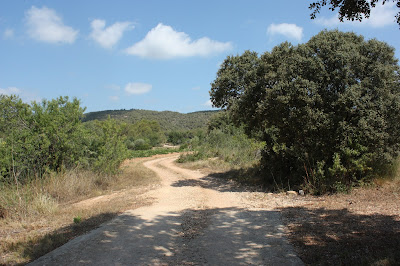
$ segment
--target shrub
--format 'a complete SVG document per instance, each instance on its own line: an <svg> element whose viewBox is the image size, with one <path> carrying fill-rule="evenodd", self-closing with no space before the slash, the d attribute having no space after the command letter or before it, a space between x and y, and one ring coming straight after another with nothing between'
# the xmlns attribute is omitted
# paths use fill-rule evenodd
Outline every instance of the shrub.
<svg viewBox="0 0 400 266"><path fill-rule="evenodd" d="M343 190L342 186L349 186L381 174L398 157L400 150L400 72L397 60L394 56L394 49L383 42L374 40L365 41L363 37L352 33L345 33L337 31L322 31L304 44L294 46L289 43L284 43L265 53L260 57L255 53L247 51L242 55L226 59L218 72L210 93L213 104L217 107L226 107L234 122L245 126L247 134L258 137L266 142L262 155L262 164L266 179L272 181L278 179L284 184L301 185L306 179L316 193L324 193L328 191Z"/></svg>

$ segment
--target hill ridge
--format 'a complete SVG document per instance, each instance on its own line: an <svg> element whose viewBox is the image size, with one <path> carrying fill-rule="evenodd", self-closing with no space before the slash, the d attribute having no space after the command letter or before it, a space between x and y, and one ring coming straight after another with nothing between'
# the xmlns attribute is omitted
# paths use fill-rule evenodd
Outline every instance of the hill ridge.
<svg viewBox="0 0 400 266"><path fill-rule="evenodd" d="M129 123L134 123L143 120L150 120L158 122L163 130L188 130L198 128L205 127L211 116L220 111L221 110L213 110L197 111L189 113L182 113L174 111L159 111L139 109L132 109L128 110L124 109L118 110L106 110L86 113L83 118L83 122L87 122L95 120L105 120L109 117L118 120Z"/></svg>

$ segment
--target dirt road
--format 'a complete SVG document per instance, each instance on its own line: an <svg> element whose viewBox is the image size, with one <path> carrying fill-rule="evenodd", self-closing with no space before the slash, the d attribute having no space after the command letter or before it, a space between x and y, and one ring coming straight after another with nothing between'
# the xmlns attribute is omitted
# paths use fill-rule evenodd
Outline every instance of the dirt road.
<svg viewBox="0 0 400 266"><path fill-rule="evenodd" d="M174 164L178 154L147 161L144 165L156 172L162 178L162 187L147 193L147 197L155 199L152 205L125 212L117 218L86 235L76 238L65 245L31 263L31 265L71 265L82 264L105 265L242 265L248 264L263 265L303 265L301 261L296 255L284 236L284 228L280 219L280 212L274 211L273 204L265 205L265 198L261 199L260 193L244 191L225 181L210 177L199 172L180 168Z"/></svg>

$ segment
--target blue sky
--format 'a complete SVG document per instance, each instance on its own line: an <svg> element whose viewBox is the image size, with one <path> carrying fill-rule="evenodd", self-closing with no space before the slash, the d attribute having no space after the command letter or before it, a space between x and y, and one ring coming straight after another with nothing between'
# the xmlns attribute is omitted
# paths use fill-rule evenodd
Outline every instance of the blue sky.
<svg viewBox="0 0 400 266"><path fill-rule="evenodd" d="M396 48L396 57L400 58L400 31L394 20L396 9L392 3L374 9L368 21L339 23L337 14L325 8L315 21L310 19L309 1L289 0L275 1L255 0L241 1L209 0L195 1L145 1L123 0L108 1L96 0L75 1L3 0L0 4L0 94L18 94L25 101L51 99L61 96L78 97L89 112L114 109L127 109L170 110L184 113L211 109L208 92L221 62L229 55L241 54L245 49L262 53L285 41L295 44L307 42L311 37L324 29L336 29L355 32L362 35L367 39L376 38Z"/></svg>

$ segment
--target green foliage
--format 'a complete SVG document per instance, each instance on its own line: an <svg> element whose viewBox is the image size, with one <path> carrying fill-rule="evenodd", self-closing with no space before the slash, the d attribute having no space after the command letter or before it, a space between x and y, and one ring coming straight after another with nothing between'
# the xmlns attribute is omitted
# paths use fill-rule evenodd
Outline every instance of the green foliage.
<svg viewBox="0 0 400 266"><path fill-rule="evenodd" d="M237 127L233 125L232 121L227 113L223 112L217 114L210 120L207 135L200 137L196 136L189 142L191 147L194 148L194 152L183 155L179 158L179 162L189 162L210 158L217 157L235 167L247 167L259 162L260 158L260 152L264 144L264 143L248 137L245 133L243 127Z"/></svg>
<svg viewBox="0 0 400 266"><path fill-rule="evenodd" d="M101 173L110 174L116 174L121 163L126 159L128 154L126 146L124 142L125 141L125 137L122 132L122 128L118 122L112 119L109 119L105 121L97 121L96 126L100 129L99 133L94 140L94 144L92 152L95 156L93 163L93 168Z"/></svg>
<svg viewBox="0 0 400 266"><path fill-rule="evenodd" d="M181 131L175 130L171 131L166 133L167 137L167 142L172 144L174 145L178 145L182 144L186 142L190 139L189 132L190 131L185 131L179 130Z"/></svg>
<svg viewBox="0 0 400 266"><path fill-rule="evenodd" d="M163 148L153 148L155 149L143 150L134 150L129 152L129 157L132 158L148 157L159 154L167 154L181 151L179 149Z"/></svg>
<svg viewBox="0 0 400 266"><path fill-rule="evenodd" d="M19 178L23 180L29 177L40 177L45 173L49 171L61 171L64 167L68 167L72 165L83 155L84 149L80 146L81 142L81 120L84 110L77 99L73 99L70 103L68 97L61 97L50 101L44 100L40 103L33 102L32 105L24 104L18 97L1 95L0 102L0 115L1 123L0 134L2 138L2 142L0 148L0 152L3 156L0 162L1 175L6 179Z"/></svg>
<svg viewBox="0 0 400 266"><path fill-rule="evenodd" d="M146 110L141 110L133 109L131 110L110 110L97 112L93 112L85 114L83 121L86 122L96 120L105 120L109 117L116 120L130 124L134 124L143 120L151 121L155 121L159 123L160 127L163 131L173 131L188 130L205 127L210 117L218 111L206 111L196 112L185 114L180 113L176 112L166 111L161 112Z"/></svg>
<svg viewBox="0 0 400 266"><path fill-rule="evenodd" d="M175 145L192 145L199 141L205 139L206 135L205 129L201 128L197 128L199 129L185 130L174 130L166 133L167 138L167 142L172 144Z"/></svg>
<svg viewBox="0 0 400 266"><path fill-rule="evenodd" d="M127 155L122 132L123 128L115 121L109 120L90 124L83 127L81 120L84 110L77 99L70 101L68 97L61 97L49 101L44 99L41 103L34 102L30 105L22 102L17 96L0 95L0 171L1 181L18 184L23 183L35 178L41 178L46 174L52 172L60 172L66 169L73 168L77 166L90 169L94 169L102 173L109 174L115 174L121 162Z"/></svg>
<svg viewBox="0 0 400 266"><path fill-rule="evenodd" d="M295 46L285 42L259 57L247 50L242 56L228 57L222 65L214 82L210 93L213 104L218 107L225 107L236 125L243 124L248 135L257 137L266 142L263 152L262 164L267 180L293 184L311 184L316 194L337 189L338 184L348 186L370 177L378 175L398 156L400 149L400 88L399 67L394 56L394 49L385 43L374 40L365 41L363 37L352 33L344 33L337 31L324 31L311 38L308 43Z"/></svg>
<svg viewBox="0 0 400 266"><path fill-rule="evenodd" d="M192 162L205 159L207 158L207 155L200 151L195 151L195 152L184 154L183 154L178 158L177 162L179 163Z"/></svg>
<svg viewBox="0 0 400 266"><path fill-rule="evenodd" d="M329 9L333 11L337 8L339 8L339 20L343 23L344 18L348 20L354 21L355 20L362 21L363 17L368 18L370 17L371 9L376 7L378 3L378 0L364 0L360 1L348 0L320 0L310 4L309 9L312 9L311 18L314 19L316 18L316 14L320 12L320 11L323 6L330 5ZM392 1L393 2L397 2L397 8L400 8L400 2L397 0L384 0L382 4ZM395 17L400 27L400 10Z"/></svg>
<svg viewBox="0 0 400 266"><path fill-rule="evenodd" d="M82 219L81 216L77 216L73 218L73 220L74 224L78 224L81 223Z"/></svg>

